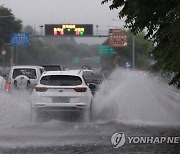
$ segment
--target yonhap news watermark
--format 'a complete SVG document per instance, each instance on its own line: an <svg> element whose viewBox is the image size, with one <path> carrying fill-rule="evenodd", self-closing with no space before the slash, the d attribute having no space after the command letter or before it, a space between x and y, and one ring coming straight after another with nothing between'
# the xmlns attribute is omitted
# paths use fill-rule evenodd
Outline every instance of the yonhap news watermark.
<svg viewBox="0 0 180 154"><path fill-rule="evenodd" d="M169 144L176 144L180 143L180 137L178 136L170 136L166 137L164 136L159 136L153 137L155 136L132 136L130 137L126 136L124 132L120 132L113 134L111 138L111 142L114 148L118 148L124 145L125 143L130 144L160 144L164 143Z"/></svg>

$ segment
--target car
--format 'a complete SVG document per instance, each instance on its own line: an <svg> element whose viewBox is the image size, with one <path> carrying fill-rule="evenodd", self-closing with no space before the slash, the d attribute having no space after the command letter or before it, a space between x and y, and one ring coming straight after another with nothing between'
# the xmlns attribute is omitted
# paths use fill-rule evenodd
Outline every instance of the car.
<svg viewBox="0 0 180 154"><path fill-rule="evenodd" d="M68 71L48 71L43 73L37 85L33 91L31 99L31 113L32 121L35 122L42 121L52 117L56 118L60 118L64 115L69 114L71 115L70 119L71 118L77 113L81 116L83 121L87 121L86 122L91 120L92 104L92 96L91 91L90 89L91 85L88 87L85 82L82 75L82 71L80 70L70 70Z"/></svg>
<svg viewBox="0 0 180 154"><path fill-rule="evenodd" d="M100 85L104 79L105 79L104 74L96 72L90 71L83 71L83 77L87 85L89 86L90 83L91 85L91 90L93 95L95 95L96 91L98 90ZM92 86L93 84L94 86L95 87Z"/></svg>
<svg viewBox="0 0 180 154"><path fill-rule="evenodd" d="M89 65L84 65L80 68L87 70L93 70L91 66Z"/></svg>
<svg viewBox="0 0 180 154"><path fill-rule="evenodd" d="M45 64L40 66L44 67L45 71L60 71L64 70L64 67L60 65L56 64Z"/></svg>
<svg viewBox="0 0 180 154"><path fill-rule="evenodd" d="M5 91L8 92L15 90L23 90L27 89L32 91L33 87L34 89L41 75L44 71L44 68L40 66L26 65L20 65L18 66L12 66L9 72L9 74L7 82L5 86Z"/></svg>
<svg viewBox="0 0 180 154"><path fill-rule="evenodd" d="M111 73L111 69L104 67L100 70L100 73L104 74L104 76L107 80L108 78L109 77Z"/></svg>

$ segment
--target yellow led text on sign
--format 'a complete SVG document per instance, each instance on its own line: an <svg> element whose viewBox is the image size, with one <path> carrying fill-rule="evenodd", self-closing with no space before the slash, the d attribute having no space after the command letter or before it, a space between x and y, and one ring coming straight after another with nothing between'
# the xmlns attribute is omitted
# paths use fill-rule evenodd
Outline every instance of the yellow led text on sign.
<svg viewBox="0 0 180 154"><path fill-rule="evenodd" d="M54 28L54 35L59 35L57 34L61 35L65 35L64 34L65 29L67 32L71 32L69 31L74 30L76 36L77 35L83 35L85 30L84 28L76 27L76 25L62 25L62 27L58 27Z"/></svg>

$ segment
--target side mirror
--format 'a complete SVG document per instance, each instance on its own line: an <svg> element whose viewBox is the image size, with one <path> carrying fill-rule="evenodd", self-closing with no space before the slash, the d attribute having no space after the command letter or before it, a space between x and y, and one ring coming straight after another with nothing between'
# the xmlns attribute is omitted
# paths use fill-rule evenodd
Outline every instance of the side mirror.
<svg viewBox="0 0 180 154"><path fill-rule="evenodd" d="M91 90L95 90L96 89L96 85L91 83L91 84L88 85Z"/></svg>

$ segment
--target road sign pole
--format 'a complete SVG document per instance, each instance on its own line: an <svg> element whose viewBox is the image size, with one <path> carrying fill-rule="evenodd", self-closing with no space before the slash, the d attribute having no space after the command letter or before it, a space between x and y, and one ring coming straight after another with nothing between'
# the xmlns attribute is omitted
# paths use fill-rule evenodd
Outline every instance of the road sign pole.
<svg viewBox="0 0 180 154"><path fill-rule="evenodd" d="M18 47L16 45L15 49L16 57L16 63L14 64L18 65Z"/></svg>
<svg viewBox="0 0 180 154"><path fill-rule="evenodd" d="M11 46L11 55L10 62L10 66L13 66L14 64L14 60L13 62L14 56L14 48L15 47Z"/></svg>

